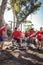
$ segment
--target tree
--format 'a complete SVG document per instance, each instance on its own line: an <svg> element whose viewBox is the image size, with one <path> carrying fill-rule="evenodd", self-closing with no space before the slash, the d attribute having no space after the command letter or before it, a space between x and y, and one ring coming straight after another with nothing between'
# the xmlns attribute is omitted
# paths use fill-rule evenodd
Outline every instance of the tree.
<svg viewBox="0 0 43 65"><path fill-rule="evenodd" d="M17 25L21 24L22 21L29 15L38 9L41 5L41 1L37 0L10 0L12 10L13 8L16 14L17 20ZM13 6L12 7L12 5L13 5Z"/></svg>
<svg viewBox="0 0 43 65"><path fill-rule="evenodd" d="M32 29L34 25L33 24L31 21L26 21L26 19L24 23L25 29L25 31Z"/></svg>
<svg viewBox="0 0 43 65"><path fill-rule="evenodd" d="M2 0L2 3L0 7L0 28L4 23L3 22L3 18L6 6L7 2L7 0Z"/></svg>
<svg viewBox="0 0 43 65"><path fill-rule="evenodd" d="M21 23L27 16L35 11L41 6L41 2L39 2L35 4L34 5L34 0L10 0L8 1L10 1L10 4L12 9L14 13L13 12L14 16L14 22L15 20L15 15L17 19L17 25L18 27L20 23L21 25ZM3 17L6 7L7 1L9 0L5 0L2 0L2 3L0 7L0 27L4 24L3 21ZM40 0L38 0L38 1L39 1ZM36 7L36 5L37 5L37 6Z"/></svg>

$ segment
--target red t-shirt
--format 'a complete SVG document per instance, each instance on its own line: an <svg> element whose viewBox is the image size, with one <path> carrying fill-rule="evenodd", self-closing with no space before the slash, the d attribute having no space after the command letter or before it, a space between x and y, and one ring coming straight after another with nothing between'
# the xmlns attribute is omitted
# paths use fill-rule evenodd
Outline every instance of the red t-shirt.
<svg viewBox="0 0 43 65"><path fill-rule="evenodd" d="M22 33L22 32L23 31L19 30L18 29L19 37L21 37Z"/></svg>
<svg viewBox="0 0 43 65"><path fill-rule="evenodd" d="M2 34L4 30L5 33L6 29L6 26L2 26L0 29L0 37Z"/></svg>
<svg viewBox="0 0 43 65"><path fill-rule="evenodd" d="M19 31L14 31L12 34L12 36L16 38L20 38L21 36L21 32Z"/></svg>
<svg viewBox="0 0 43 65"><path fill-rule="evenodd" d="M30 36L34 33L36 32L33 30L29 30L25 32L25 36L29 36L30 34Z"/></svg>
<svg viewBox="0 0 43 65"><path fill-rule="evenodd" d="M39 30L36 34L36 38L38 39L42 39L42 32L40 31Z"/></svg>
<svg viewBox="0 0 43 65"><path fill-rule="evenodd" d="M33 30L29 30L30 37L34 32L35 34L35 31Z"/></svg>

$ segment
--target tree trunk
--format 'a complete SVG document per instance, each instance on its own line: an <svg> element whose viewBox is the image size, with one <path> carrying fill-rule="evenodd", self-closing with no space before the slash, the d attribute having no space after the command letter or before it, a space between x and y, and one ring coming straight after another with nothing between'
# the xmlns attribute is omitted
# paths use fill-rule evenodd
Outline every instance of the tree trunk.
<svg viewBox="0 0 43 65"><path fill-rule="evenodd" d="M4 23L3 18L6 6L7 2L7 0L2 0L2 3L0 7L0 27L3 26Z"/></svg>

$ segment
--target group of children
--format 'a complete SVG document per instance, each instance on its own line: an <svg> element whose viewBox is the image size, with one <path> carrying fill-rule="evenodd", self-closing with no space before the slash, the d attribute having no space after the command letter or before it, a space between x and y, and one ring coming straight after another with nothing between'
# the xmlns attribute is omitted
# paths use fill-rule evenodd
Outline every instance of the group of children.
<svg viewBox="0 0 43 65"><path fill-rule="evenodd" d="M24 37L23 39L22 32L22 31L17 29L17 27L15 27L15 28L11 34L12 40L13 38L12 43L16 43L14 44L18 43L19 47L21 47L21 44L24 42L26 42L28 46L29 43L33 44L31 43L35 44L36 48L39 49L37 48L42 48L43 46L43 31L41 26L39 31L34 31L33 29L29 30L24 33ZM7 26L9 25L4 25L4 26L0 28L0 47L2 50L4 42L4 38L7 37L8 39L7 33L6 35L7 31Z"/></svg>
<svg viewBox="0 0 43 65"><path fill-rule="evenodd" d="M43 30L41 26L39 31L34 31L34 29L32 29L28 31L29 33L28 34L30 38L27 40L28 44L30 40L30 43L34 43L35 44L37 49L41 48L40 49L43 47ZM25 35L26 37L26 34ZM28 36L27 35L27 37L28 37Z"/></svg>

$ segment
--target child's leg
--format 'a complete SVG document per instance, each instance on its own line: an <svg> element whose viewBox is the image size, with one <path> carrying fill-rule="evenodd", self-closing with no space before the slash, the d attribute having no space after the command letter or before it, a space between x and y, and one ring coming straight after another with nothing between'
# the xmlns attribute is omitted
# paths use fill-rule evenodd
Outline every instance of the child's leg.
<svg viewBox="0 0 43 65"><path fill-rule="evenodd" d="M36 48L40 47L39 46L39 41L40 40L36 39Z"/></svg>
<svg viewBox="0 0 43 65"><path fill-rule="evenodd" d="M3 49L3 41L0 41L0 49Z"/></svg>
<svg viewBox="0 0 43 65"><path fill-rule="evenodd" d="M41 48L43 47L43 39L40 44Z"/></svg>

